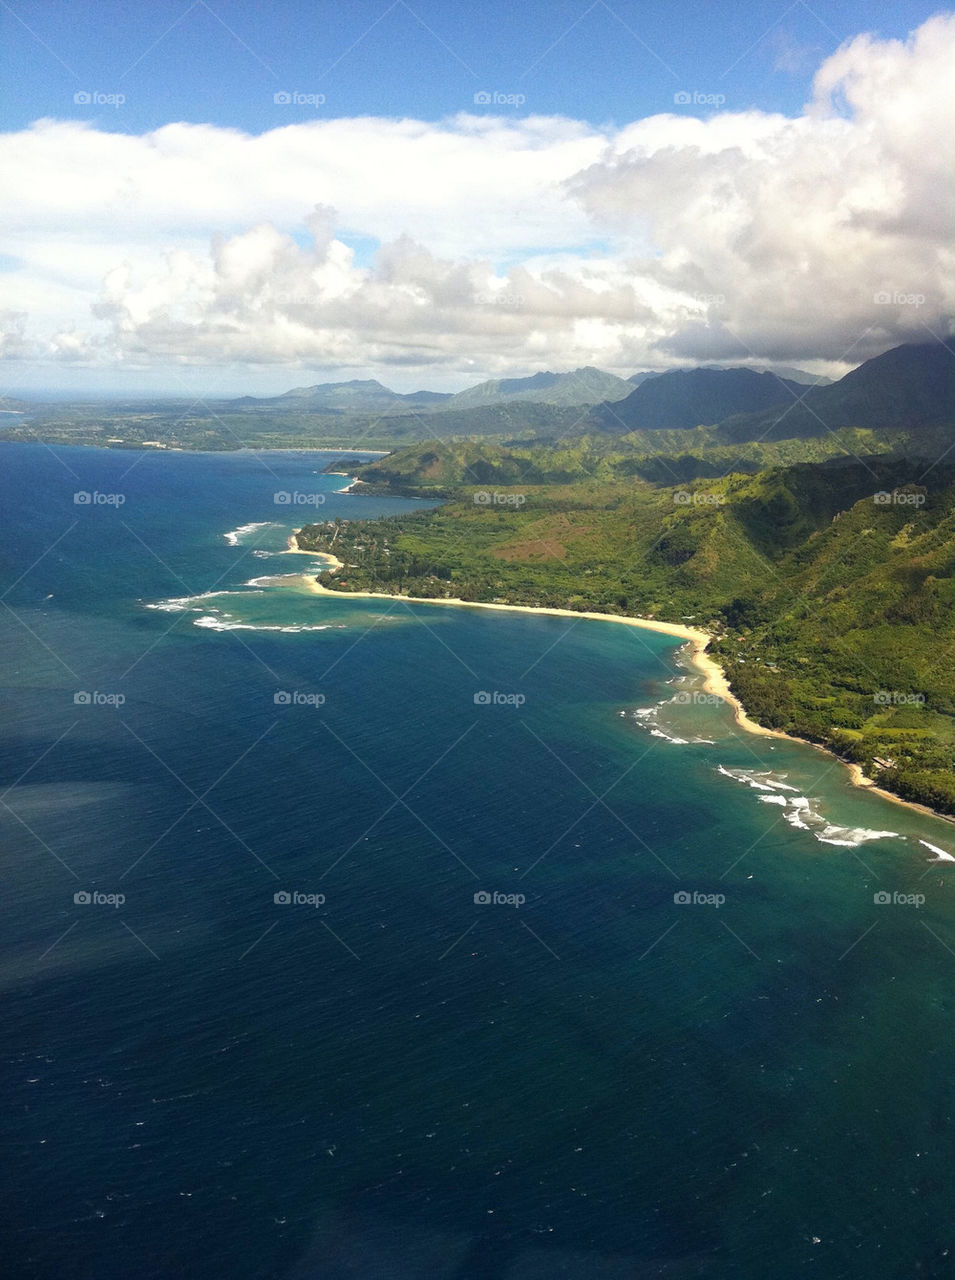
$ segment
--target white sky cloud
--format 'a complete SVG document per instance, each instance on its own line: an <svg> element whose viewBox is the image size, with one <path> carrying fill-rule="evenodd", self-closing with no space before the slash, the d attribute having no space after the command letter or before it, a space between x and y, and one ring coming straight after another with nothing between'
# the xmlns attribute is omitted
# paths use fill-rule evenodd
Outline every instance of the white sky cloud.
<svg viewBox="0 0 955 1280"><path fill-rule="evenodd" d="M811 102L798 119L752 111L697 118L662 114L606 131L560 117L512 119L460 116L440 124L365 118L303 122L256 136L206 125L172 124L142 138L51 120L0 138L0 222L7 254L19 264L0 275L0 308L10 317L0 351L13 362L28 357L153 367L283 365L396 374L395 385L506 373L595 363L618 371L711 359L855 362L898 342L946 332L955 308L955 189L949 140L955 133L955 16L930 18L906 43L859 36L820 65ZM381 242L374 261L358 260L345 242L357 236Z"/></svg>

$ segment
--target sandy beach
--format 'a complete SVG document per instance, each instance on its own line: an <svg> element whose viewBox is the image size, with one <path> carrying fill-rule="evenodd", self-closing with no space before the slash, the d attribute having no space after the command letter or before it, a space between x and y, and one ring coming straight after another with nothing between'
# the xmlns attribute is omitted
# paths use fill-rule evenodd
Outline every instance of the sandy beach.
<svg viewBox="0 0 955 1280"><path fill-rule="evenodd" d="M852 784L865 788L882 797L928 816L941 819L949 823L955 823L955 819L948 815L938 812L923 804L906 800L883 788L864 774L860 765L856 763L843 761L850 772Z"/></svg>
<svg viewBox="0 0 955 1280"><path fill-rule="evenodd" d="M924 805L906 800L880 787L863 773L860 765L842 759L822 746L761 725L748 716L741 702L732 692L722 666L704 650L712 637L709 632L681 624L591 611L578 611L556 607L539 607L465 601L458 598L435 599L364 591L342 592L330 590L306 574L310 590L317 594L339 597L400 601L417 604L440 605L507 612L544 615L577 619L583 618L626 625L666 634L684 640L689 646L692 663L704 677L703 690L724 699L733 709L736 725L748 732L760 736L786 739L814 747L837 760L848 770L852 784L869 790L890 801L928 816L950 822L955 820ZM333 572L342 567L341 562L333 556L323 555ZM300 552L297 544L289 550ZM295 542L294 534L289 543Z"/></svg>
<svg viewBox="0 0 955 1280"><path fill-rule="evenodd" d="M399 600L409 603L445 605L475 609L532 614L617 623L669 635L685 641L689 645L692 663L704 676L704 691L720 697L732 705L737 724L749 732L762 736L789 737L782 732L764 727L748 717L740 701L731 691L726 677L719 663L704 651L712 637L709 632L681 624L591 611L579 611L555 607L518 606L500 603L473 602L451 597L436 599L371 592L339 592L328 589L312 579L311 588L315 593L341 597ZM332 572L341 567L341 563L336 560Z"/></svg>
<svg viewBox="0 0 955 1280"><path fill-rule="evenodd" d="M325 563L329 571L334 572L343 567L342 562L332 554L310 551L300 548L296 535L292 534L289 538L287 548L283 554L307 555ZM308 580L318 586L310 576ZM345 594L331 592L328 594Z"/></svg>

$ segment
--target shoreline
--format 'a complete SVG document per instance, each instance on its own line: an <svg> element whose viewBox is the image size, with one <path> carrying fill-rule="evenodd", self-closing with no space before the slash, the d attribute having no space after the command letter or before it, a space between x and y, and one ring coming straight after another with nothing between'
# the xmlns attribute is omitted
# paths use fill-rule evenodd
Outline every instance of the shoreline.
<svg viewBox="0 0 955 1280"><path fill-rule="evenodd" d="M467 601L454 597L431 598L365 591L346 592L334 591L312 580L311 590L318 594L340 597L397 600L412 603L454 606L468 608L613 622L666 634L685 641L691 646L691 658L698 671L704 676L704 691L718 696L732 706L737 724L758 735L789 738L787 734L758 724L747 715L741 702L731 690L721 665L704 651L712 637L709 632L681 624L614 614L566 609L555 606L526 606L487 602ZM333 571L342 566L337 559Z"/></svg>
<svg viewBox="0 0 955 1280"><path fill-rule="evenodd" d="M952 816L941 813L921 803L907 800L879 786L877 782L865 775L860 765L856 762L842 761L850 771L852 784L861 788L869 790L875 794L923 814L953 824L955 820ZM827 749L819 747L822 751Z"/></svg>
<svg viewBox="0 0 955 1280"><path fill-rule="evenodd" d="M719 663L704 650L713 637L708 631L680 624L592 611L577 611L558 607L528 606L466 601L455 597L429 598L370 591L343 592L331 590L307 575L313 593L329 596L401 601L429 605L438 605L614 622L654 631L681 639L690 645L691 662L703 676L703 691L719 697L732 707L736 725L757 736L778 738L815 748L837 761L848 770L851 784L918 813L953 824L955 819L917 802L907 800L883 788L863 773L861 765L846 760L820 744L760 725L748 715L741 701L731 690L726 676ZM343 565L333 555L327 558L336 562L330 571L334 572ZM293 534L290 543L295 542L295 551L300 552Z"/></svg>
<svg viewBox="0 0 955 1280"><path fill-rule="evenodd" d="M286 550L280 554L290 554L307 555L324 562L327 566L327 571L334 572L343 567L343 563L331 553L309 551L301 548L298 543L295 533L289 536ZM317 587L318 585L310 575L303 575ZM335 592L328 592L333 595L341 595L347 593Z"/></svg>

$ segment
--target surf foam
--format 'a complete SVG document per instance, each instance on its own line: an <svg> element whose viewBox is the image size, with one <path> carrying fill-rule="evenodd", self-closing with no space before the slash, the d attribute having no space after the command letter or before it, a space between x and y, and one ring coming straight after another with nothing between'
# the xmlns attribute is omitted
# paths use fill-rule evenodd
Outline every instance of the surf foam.
<svg viewBox="0 0 955 1280"><path fill-rule="evenodd" d="M224 533L223 536L229 546L235 546L239 545L241 540L257 530L268 527L271 522L253 522L240 526L234 530Z"/></svg>
<svg viewBox="0 0 955 1280"><path fill-rule="evenodd" d="M744 769L728 769L719 764L717 772L761 793L758 798L762 802L776 805L784 810L781 816L792 828L809 832L818 842L838 847L853 848L870 841L902 837L894 831L845 826L830 822L819 810L816 803L805 796L777 794L781 791L794 792L798 789L782 780L787 776L770 772Z"/></svg>

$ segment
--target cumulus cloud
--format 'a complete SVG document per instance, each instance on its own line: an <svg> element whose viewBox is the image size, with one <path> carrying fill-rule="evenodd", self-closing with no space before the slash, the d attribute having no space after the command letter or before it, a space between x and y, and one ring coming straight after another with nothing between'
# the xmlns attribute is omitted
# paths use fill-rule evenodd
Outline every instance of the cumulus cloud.
<svg viewBox="0 0 955 1280"><path fill-rule="evenodd" d="M0 359L11 360L30 358L35 354L34 346L26 336L26 326L27 316L25 312L20 312L9 309L0 310Z"/></svg>
<svg viewBox="0 0 955 1280"><path fill-rule="evenodd" d="M301 364L372 371L383 366L493 374L594 363L620 371L707 360L857 361L897 343L947 331L955 306L955 263L950 242L955 200L947 140L955 131L955 16L931 18L905 42L859 36L820 64L811 101L797 119L760 112L649 117L612 131L557 117L502 120L462 116L437 124L405 120L342 119L291 125L256 137L214 126L174 124L139 138L51 120L0 139L0 224L19 267L3 276L14 319L2 351L14 360L36 351L61 360L177 365Z"/></svg>
<svg viewBox="0 0 955 1280"><path fill-rule="evenodd" d="M137 283L129 266L117 267L106 279L102 299L93 307L97 316L110 322L115 343L130 356L192 363L305 361L337 366L459 364L463 352L490 367L507 367L519 351L538 358L572 355L583 325L591 326L588 342L612 351L619 340L618 329L641 316L644 324L653 323L653 312L638 301L632 284L620 267L580 262L568 267L514 268L501 277L487 261L443 259L406 235L383 245L371 267L356 267L353 250L329 232L329 211L323 210L308 220L313 239L305 248L267 222L218 242L207 258L171 252L162 271Z"/></svg>
<svg viewBox="0 0 955 1280"><path fill-rule="evenodd" d="M955 197L950 149L937 143L955 130L955 81L947 70L955 58L955 17L933 17L906 42L857 37L824 62L815 77L813 99L800 119L752 113L682 123L677 137L660 137L652 120L632 130L632 146L589 167L567 184L595 219L621 230L637 226L660 248L659 278L710 300L705 316L688 314L659 344L675 357L730 358L748 351L778 359L841 358L851 345L855 361L897 342L927 339L929 331L946 332L955 308L955 263L951 242Z"/></svg>

